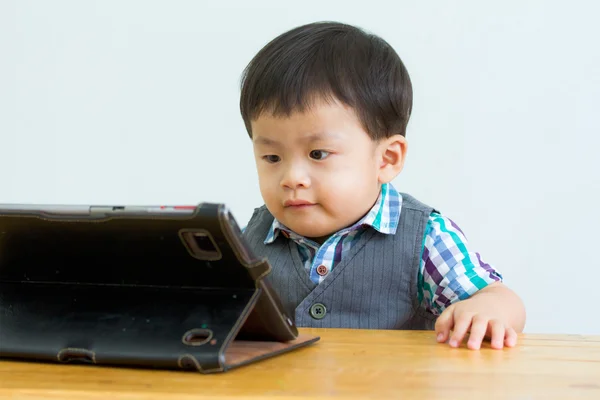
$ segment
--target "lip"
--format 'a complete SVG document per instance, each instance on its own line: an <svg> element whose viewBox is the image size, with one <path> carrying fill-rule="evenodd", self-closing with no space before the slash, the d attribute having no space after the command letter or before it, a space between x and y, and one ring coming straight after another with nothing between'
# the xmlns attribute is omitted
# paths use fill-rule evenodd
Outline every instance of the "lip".
<svg viewBox="0 0 600 400"><path fill-rule="evenodd" d="M315 204L305 200L293 199L295 200L288 200L284 202L284 207L303 207L315 205Z"/></svg>

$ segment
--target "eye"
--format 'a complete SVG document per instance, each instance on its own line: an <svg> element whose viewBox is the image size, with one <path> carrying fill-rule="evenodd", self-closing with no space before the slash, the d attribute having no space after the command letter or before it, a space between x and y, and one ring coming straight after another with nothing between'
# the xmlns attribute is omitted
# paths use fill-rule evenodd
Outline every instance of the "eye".
<svg viewBox="0 0 600 400"><path fill-rule="evenodd" d="M330 153L326 151L322 150L314 150L310 152L310 157L313 159L318 160L322 160L326 158Z"/></svg>
<svg viewBox="0 0 600 400"><path fill-rule="evenodd" d="M280 161L280 157L276 155L266 155L262 157L265 160L269 163L275 163L279 161Z"/></svg>

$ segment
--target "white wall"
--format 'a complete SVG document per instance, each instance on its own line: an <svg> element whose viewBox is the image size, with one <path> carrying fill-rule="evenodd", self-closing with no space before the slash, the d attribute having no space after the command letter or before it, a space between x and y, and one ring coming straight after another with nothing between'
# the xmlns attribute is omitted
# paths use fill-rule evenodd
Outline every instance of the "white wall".
<svg viewBox="0 0 600 400"><path fill-rule="evenodd" d="M461 225L475 247L505 275L506 282L524 298L529 312L527 332L600 333L597 308L599 227L600 184L597 151L600 146L600 125L595 111L600 101L600 28L595 19L600 9L597 2L519 1L488 2L340 1L220 1L42 1L4 0L0 2L0 202L55 203L194 203L215 200L228 203L241 224L246 222L255 206L261 205L250 145L238 112L239 76L248 61L264 44L278 34L299 24L326 19L356 24L383 36L395 47L410 71L415 91L414 116L409 125L409 163L395 185L444 211Z"/></svg>

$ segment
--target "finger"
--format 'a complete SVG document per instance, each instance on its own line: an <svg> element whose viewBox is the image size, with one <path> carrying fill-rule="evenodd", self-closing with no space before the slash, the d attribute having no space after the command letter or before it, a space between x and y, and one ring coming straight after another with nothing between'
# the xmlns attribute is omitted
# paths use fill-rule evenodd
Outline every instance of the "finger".
<svg viewBox="0 0 600 400"><path fill-rule="evenodd" d="M480 349L483 340L487 331L488 327L489 319L478 315L476 315L473 319L472 325L471 326L469 339L467 345L469 349L476 350Z"/></svg>
<svg viewBox="0 0 600 400"><path fill-rule="evenodd" d="M455 317L455 322L453 332L450 338L449 343L451 347L459 347L463 340L472 322L473 314L466 314L462 313L459 317Z"/></svg>
<svg viewBox="0 0 600 400"><path fill-rule="evenodd" d="M491 320L489 324L490 324L491 328L491 347L495 349L502 349L505 337L506 330L505 325L501 322L497 320Z"/></svg>
<svg viewBox="0 0 600 400"><path fill-rule="evenodd" d="M453 326L454 322L453 314L455 306L451 305L443 311L441 315L437 319L435 325L435 332L437 336L437 341L441 343L447 341L449 336L450 330Z"/></svg>
<svg viewBox="0 0 600 400"><path fill-rule="evenodd" d="M513 328L507 328L505 337L504 342L507 347L513 347L515 346L517 342L518 336L516 332Z"/></svg>

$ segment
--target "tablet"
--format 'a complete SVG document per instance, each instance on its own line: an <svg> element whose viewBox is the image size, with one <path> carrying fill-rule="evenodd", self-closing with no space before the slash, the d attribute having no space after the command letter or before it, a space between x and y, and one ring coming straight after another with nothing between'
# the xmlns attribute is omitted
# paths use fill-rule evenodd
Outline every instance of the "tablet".
<svg viewBox="0 0 600 400"><path fill-rule="evenodd" d="M224 204L202 203L195 206L134 206L0 205L0 357L65 362L79 362L172 368L195 368L202 372L225 370L228 364L226 354L232 343L280 343L270 350L256 353L259 358L315 341L300 339L292 316L287 314L265 278L270 271L268 260L255 256L246 243L232 214Z"/></svg>

